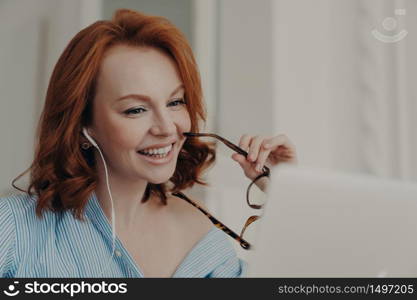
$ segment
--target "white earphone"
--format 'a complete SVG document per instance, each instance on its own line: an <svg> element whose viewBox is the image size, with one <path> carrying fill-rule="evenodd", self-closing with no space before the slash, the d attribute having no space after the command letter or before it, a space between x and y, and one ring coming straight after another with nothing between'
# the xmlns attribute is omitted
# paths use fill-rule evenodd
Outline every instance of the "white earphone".
<svg viewBox="0 0 417 300"><path fill-rule="evenodd" d="M113 257L113 256L115 249L116 230L115 226L116 218L114 209L113 200L111 192L110 187L107 168L105 160L100 148L95 141L89 134L87 129L83 126L82 131L84 135L93 146L96 147L103 161L105 171L106 179L106 183L109 195L111 202L111 208L112 212L111 213L112 233L112 253L110 259L110 261ZM103 274L104 269L101 273L100 276ZM107 268L108 266L110 264L107 264Z"/></svg>
<svg viewBox="0 0 417 300"><path fill-rule="evenodd" d="M84 135L89 141L91 144L97 148L98 148L98 145L97 144L92 137L88 134L88 130L84 127L83 127L82 131Z"/></svg>

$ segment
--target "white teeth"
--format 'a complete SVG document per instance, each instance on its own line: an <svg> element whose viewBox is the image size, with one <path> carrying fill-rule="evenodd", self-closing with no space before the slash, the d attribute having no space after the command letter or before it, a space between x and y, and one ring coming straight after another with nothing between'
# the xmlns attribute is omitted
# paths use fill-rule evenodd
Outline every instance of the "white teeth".
<svg viewBox="0 0 417 300"><path fill-rule="evenodd" d="M154 149L148 149L140 151L139 152L147 154L151 154L155 155L156 154L163 155L168 153L172 148L172 144L164 148Z"/></svg>

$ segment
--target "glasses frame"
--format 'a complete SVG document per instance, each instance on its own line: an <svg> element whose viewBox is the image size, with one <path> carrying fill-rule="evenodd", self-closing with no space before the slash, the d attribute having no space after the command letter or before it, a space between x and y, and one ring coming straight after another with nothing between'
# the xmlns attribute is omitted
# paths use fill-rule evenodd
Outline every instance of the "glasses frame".
<svg viewBox="0 0 417 300"><path fill-rule="evenodd" d="M188 202L194 206L207 216L214 225L223 231L234 239L240 244L243 249L248 250L251 248L251 244L242 237L247 227L252 223L260 218L262 216L256 215L250 216L246 221L243 227L240 235L236 234L236 233L221 222L200 206L190 199L183 193L178 191L171 194L176 196ZM248 156L248 152L224 138L216 134L210 133L200 133L184 132L183 135L187 137L212 137L217 139L236 152L245 156L246 157ZM270 170L267 166L263 166L261 174L254 178L247 188L246 197L246 201L249 206L254 209L260 209L264 206L262 205L251 204L249 200L249 195L250 189L255 182L259 179L263 177L270 177Z"/></svg>

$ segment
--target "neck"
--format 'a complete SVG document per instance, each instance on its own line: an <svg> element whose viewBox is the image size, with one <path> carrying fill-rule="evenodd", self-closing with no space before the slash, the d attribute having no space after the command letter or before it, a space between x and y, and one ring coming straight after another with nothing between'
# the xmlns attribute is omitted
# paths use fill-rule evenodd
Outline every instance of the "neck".
<svg viewBox="0 0 417 300"><path fill-rule="evenodd" d="M116 221L117 230L130 230L134 228L136 223L152 209L155 209L159 204L159 200L151 195L147 202L143 203L141 201L148 183L146 180L137 179L132 181L127 180L125 177L121 178L114 174L117 174L109 170L109 184L112 197ZM111 202L109 193L106 182L106 178L104 169L98 168L99 176L98 184L95 192L100 205L110 224L111 222Z"/></svg>

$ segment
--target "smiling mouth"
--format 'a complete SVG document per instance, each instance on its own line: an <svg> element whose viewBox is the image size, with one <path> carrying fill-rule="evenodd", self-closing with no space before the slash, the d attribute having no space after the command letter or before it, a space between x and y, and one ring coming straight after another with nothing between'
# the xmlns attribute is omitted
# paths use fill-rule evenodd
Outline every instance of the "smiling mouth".
<svg viewBox="0 0 417 300"><path fill-rule="evenodd" d="M175 142L171 144L171 148L168 153L162 154L149 154L142 151L137 151L137 153L147 157L158 158L164 158L171 154L171 153L174 149L174 147L176 143L177 142Z"/></svg>

